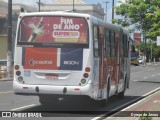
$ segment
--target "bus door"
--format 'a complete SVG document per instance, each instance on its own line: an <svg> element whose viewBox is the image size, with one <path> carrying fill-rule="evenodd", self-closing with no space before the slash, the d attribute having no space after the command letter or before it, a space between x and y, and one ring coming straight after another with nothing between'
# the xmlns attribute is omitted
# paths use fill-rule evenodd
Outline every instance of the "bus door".
<svg viewBox="0 0 160 120"><path fill-rule="evenodd" d="M100 57L99 52L100 54L99 49L99 30L97 26L94 26L93 29L93 46L94 60L94 78L95 82L94 83L98 84L99 82L99 65L100 67L99 62L99 55Z"/></svg>
<svg viewBox="0 0 160 120"><path fill-rule="evenodd" d="M94 75L96 80L99 80L97 81L99 84L99 89L102 89L103 87L103 58L104 54L103 53L104 49L103 45L104 41L103 43L104 39L104 33L103 35L101 31L102 31L101 27L95 26L94 27Z"/></svg>
<svg viewBox="0 0 160 120"><path fill-rule="evenodd" d="M99 81L99 88L102 89L104 88L105 79L104 78L104 27L99 27L99 49L100 47L99 52L100 53L99 60L100 60L99 64L100 62L99 67L99 74L100 72Z"/></svg>

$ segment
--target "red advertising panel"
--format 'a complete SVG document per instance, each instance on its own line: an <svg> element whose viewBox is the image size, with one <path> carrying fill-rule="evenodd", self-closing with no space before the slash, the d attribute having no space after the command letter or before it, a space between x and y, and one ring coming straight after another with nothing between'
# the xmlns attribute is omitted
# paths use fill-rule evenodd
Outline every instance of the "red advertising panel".
<svg viewBox="0 0 160 120"><path fill-rule="evenodd" d="M24 54L24 59L23 57L24 63L24 68L27 69L41 69L54 70L52 69L56 70L58 69L57 66L57 48L25 48L25 50L23 54Z"/></svg>
<svg viewBox="0 0 160 120"><path fill-rule="evenodd" d="M33 16L29 17L24 17L21 22L20 32L19 37L20 41L18 42L26 42L43 43L76 43L87 44L88 42L88 26L86 21L85 18L69 17L64 17L46 16Z"/></svg>

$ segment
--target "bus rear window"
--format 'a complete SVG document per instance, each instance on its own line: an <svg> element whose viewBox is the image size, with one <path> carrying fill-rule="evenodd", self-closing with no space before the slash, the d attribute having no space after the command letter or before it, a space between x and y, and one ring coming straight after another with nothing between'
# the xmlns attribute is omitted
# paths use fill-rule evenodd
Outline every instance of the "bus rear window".
<svg viewBox="0 0 160 120"><path fill-rule="evenodd" d="M20 45L32 45L30 44L37 45L35 44L42 45L53 45L54 43L65 44L88 44L88 25L85 19L86 18L74 17L65 17L47 16L28 16L30 17L25 17L21 20L19 29L18 42L17 44Z"/></svg>

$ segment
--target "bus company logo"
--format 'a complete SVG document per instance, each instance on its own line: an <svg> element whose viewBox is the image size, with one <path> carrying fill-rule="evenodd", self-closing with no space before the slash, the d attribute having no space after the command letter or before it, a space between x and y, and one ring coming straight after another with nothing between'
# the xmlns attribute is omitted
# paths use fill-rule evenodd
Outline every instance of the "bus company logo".
<svg viewBox="0 0 160 120"><path fill-rule="evenodd" d="M33 66L35 65L35 62L32 58L29 62L30 65Z"/></svg>
<svg viewBox="0 0 160 120"><path fill-rule="evenodd" d="M42 60L38 61L31 59L29 62L30 67L31 66L38 65L51 65L52 63L52 61L48 60Z"/></svg>
<svg viewBox="0 0 160 120"><path fill-rule="evenodd" d="M79 61L64 61L64 64L67 65L79 65Z"/></svg>

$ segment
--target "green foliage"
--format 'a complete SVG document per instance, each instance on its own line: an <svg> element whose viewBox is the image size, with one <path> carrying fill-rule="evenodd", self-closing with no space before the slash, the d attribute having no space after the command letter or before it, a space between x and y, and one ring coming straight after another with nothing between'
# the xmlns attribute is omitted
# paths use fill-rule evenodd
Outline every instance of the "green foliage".
<svg viewBox="0 0 160 120"><path fill-rule="evenodd" d="M150 58L151 56L151 48L152 50L152 59L155 58L159 59L160 53L160 46L157 46L156 43L149 42L148 44L147 42L145 46L145 43L142 43L136 46L136 49L138 49L138 51L145 52L145 48L146 50L146 51L147 55L146 53L147 58Z"/></svg>
<svg viewBox="0 0 160 120"><path fill-rule="evenodd" d="M148 116L143 117L145 116L141 116L141 118L140 116L138 120L152 120L152 118Z"/></svg>
<svg viewBox="0 0 160 120"><path fill-rule="evenodd" d="M116 14L121 16L125 18L123 20L115 19L114 18L113 23L116 23L125 27L127 26L134 25L135 25L134 29L137 30L141 30L144 34L145 32L146 37L151 39L155 41L157 36L160 36L160 0L127 0L127 3L121 3L120 6L116 7L115 6L116 12Z"/></svg>
<svg viewBox="0 0 160 120"><path fill-rule="evenodd" d="M145 50L145 44L143 43L136 46L136 47L139 51L144 52Z"/></svg>
<svg viewBox="0 0 160 120"><path fill-rule="evenodd" d="M138 120L152 120L152 117L150 117L148 112L144 112L144 110L141 115L143 116L140 116Z"/></svg>

